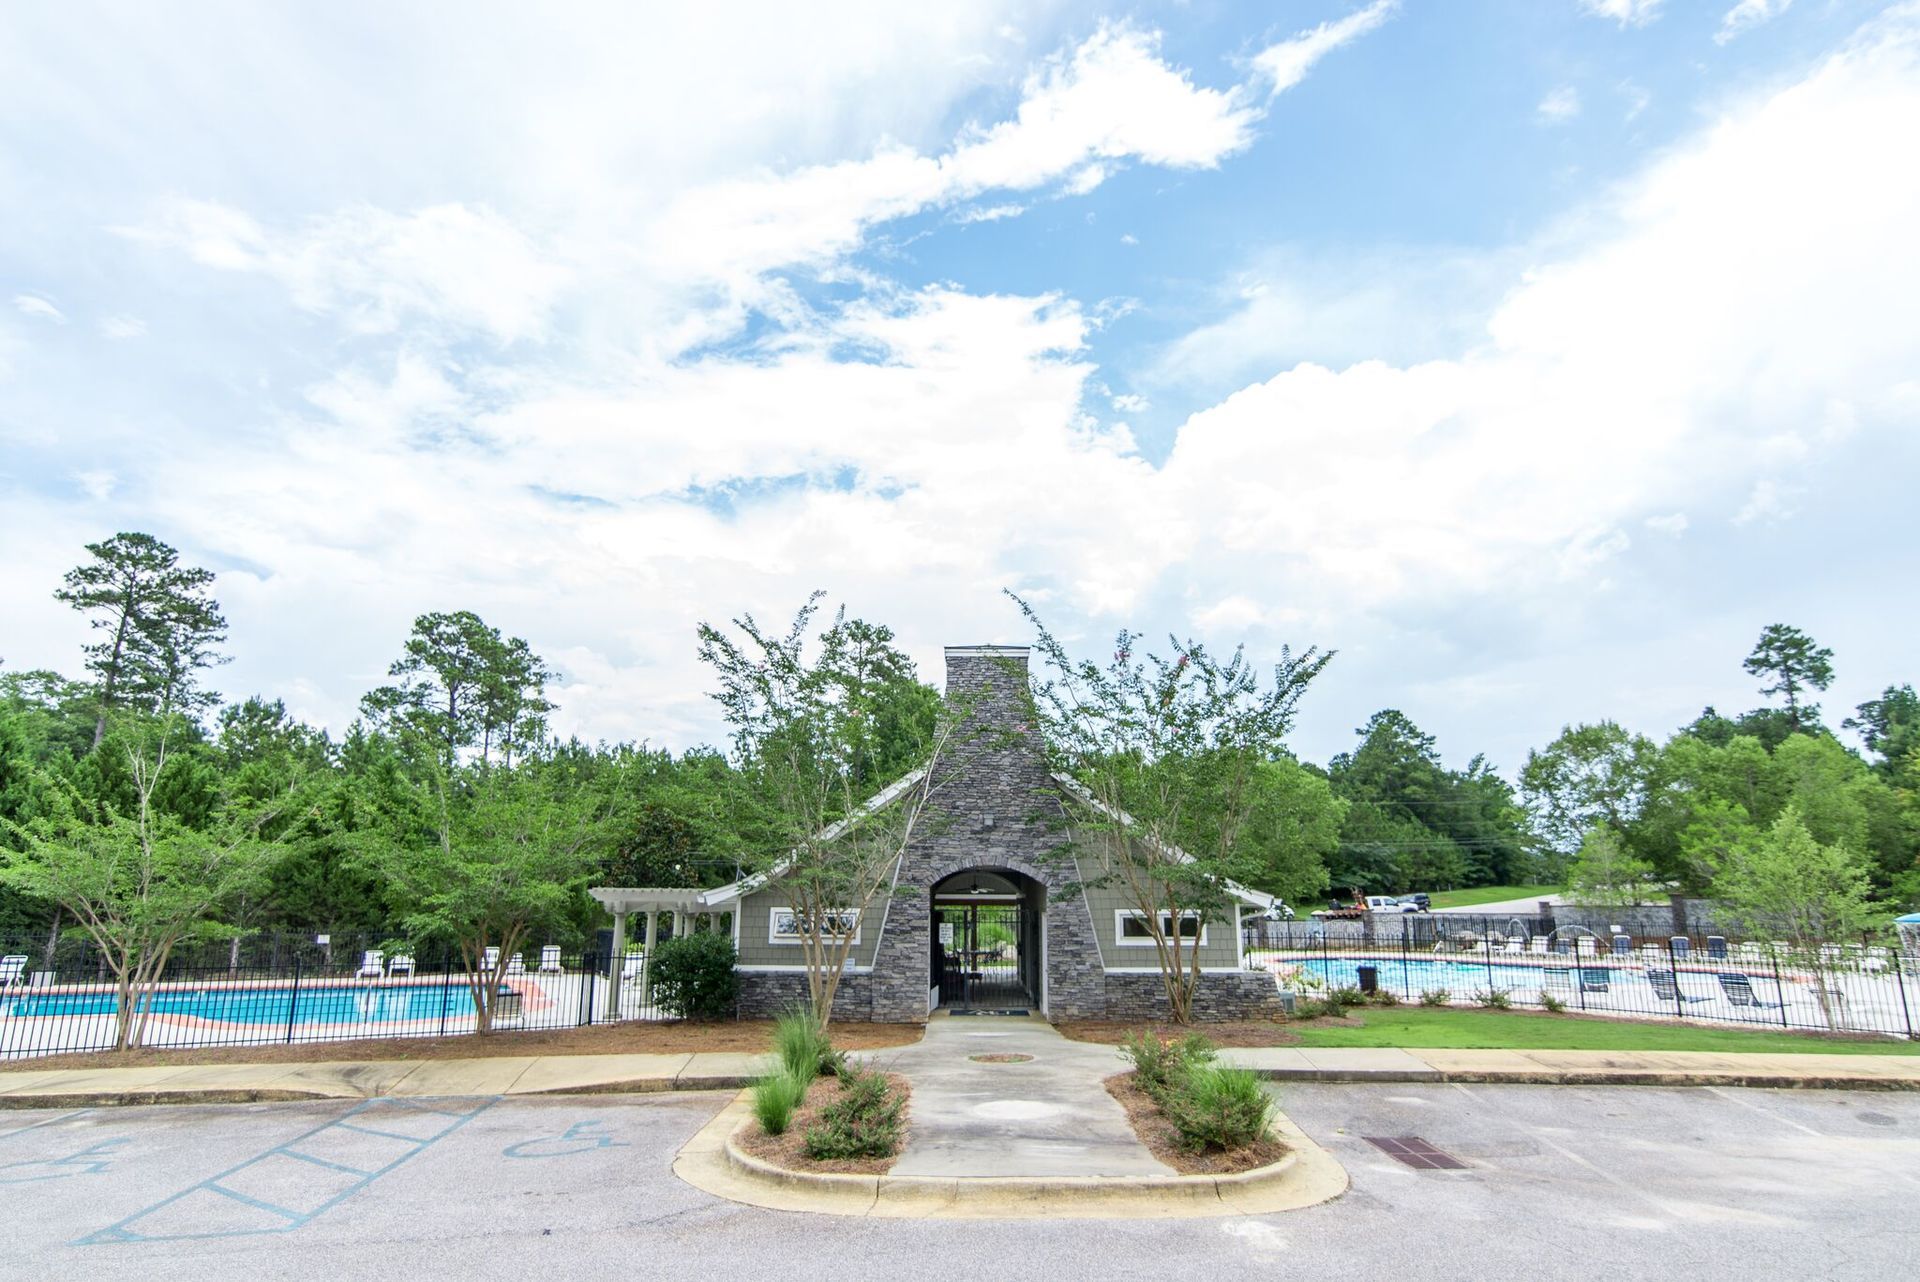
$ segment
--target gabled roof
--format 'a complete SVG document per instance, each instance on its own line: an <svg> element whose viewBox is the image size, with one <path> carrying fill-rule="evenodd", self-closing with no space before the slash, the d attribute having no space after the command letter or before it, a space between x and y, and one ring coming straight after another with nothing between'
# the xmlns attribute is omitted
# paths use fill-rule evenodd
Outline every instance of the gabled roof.
<svg viewBox="0 0 1920 1282"><path fill-rule="evenodd" d="M1052 778L1079 801L1117 821L1124 827L1133 828L1138 822L1126 812L1117 810L1100 801L1076 779L1064 772L1053 772ZM1226 879L1227 890L1236 898L1263 909L1271 909L1278 901L1277 897L1245 887L1230 879ZM1177 863L1195 863L1193 856L1179 847L1168 843L1159 843L1164 851Z"/></svg>

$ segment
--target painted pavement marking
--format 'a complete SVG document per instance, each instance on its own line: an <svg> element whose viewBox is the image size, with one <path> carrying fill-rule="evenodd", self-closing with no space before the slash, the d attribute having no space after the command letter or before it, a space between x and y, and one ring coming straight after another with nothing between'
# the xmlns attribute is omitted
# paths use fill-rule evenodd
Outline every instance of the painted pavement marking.
<svg viewBox="0 0 1920 1282"><path fill-rule="evenodd" d="M519 1142L502 1150L503 1156L511 1158L544 1158L566 1156L602 1149L629 1146L627 1142L615 1140L606 1131L606 1123L596 1118L576 1123L560 1135Z"/></svg>
<svg viewBox="0 0 1920 1282"><path fill-rule="evenodd" d="M6 1132L0 1132L0 1143L26 1133L88 1115L96 1110L82 1109L76 1111L25 1125Z"/></svg>
<svg viewBox="0 0 1920 1282"><path fill-rule="evenodd" d="M132 1141L126 1137L116 1137L97 1142L65 1157L0 1164L0 1185L27 1183L59 1179L80 1175L104 1173L111 1165L111 1154Z"/></svg>
<svg viewBox="0 0 1920 1282"><path fill-rule="evenodd" d="M74 1240L76 1246L253 1236L294 1232L434 1145L501 1100L499 1096L478 1100L418 1100L384 1097L363 1101L341 1116L173 1194L105 1228ZM354 1124L355 1118L379 1123L371 1126Z"/></svg>

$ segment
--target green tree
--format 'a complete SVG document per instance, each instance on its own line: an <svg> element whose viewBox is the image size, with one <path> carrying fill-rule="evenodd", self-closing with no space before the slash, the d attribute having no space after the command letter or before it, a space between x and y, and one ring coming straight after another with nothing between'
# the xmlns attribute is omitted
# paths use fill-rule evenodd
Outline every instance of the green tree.
<svg viewBox="0 0 1920 1282"><path fill-rule="evenodd" d="M1550 745L1529 755L1520 773L1521 787L1546 845L1564 854L1576 851L1596 824L1604 823L1624 835L1639 816L1652 781L1658 750L1650 739L1629 732L1613 721L1567 727Z"/></svg>
<svg viewBox="0 0 1920 1282"><path fill-rule="evenodd" d="M609 806L601 790L582 786L574 771L535 758L513 766L436 768L412 786L391 774L386 789L366 799L374 814L362 823L357 840L369 867L396 888L402 902L401 925L411 939L449 942L459 950L477 1014L477 1032L488 1033L493 1027L501 984L510 957L543 930L560 927L599 860Z"/></svg>
<svg viewBox="0 0 1920 1282"><path fill-rule="evenodd" d="M1327 777L1285 755L1255 764L1249 779L1250 800L1242 841L1257 870L1249 873L1248 882L1253 888L1276 895L1293 904L1308 903L1325 891L1329 884L1328 861L1338 849L1347 803L1335 796Z"/></svg>
<svg viewBox="0 0 1920 1282"><path fill-rule="evenodd" d="M209 705L216 697L198 686L197 673L221 660L213 651L225 638L226 623L209 591L215 576L208 570L179 564L177 550L145 533L122 533L86 547L92 559L69 571L55 597L87 615L100 639L84 648L87 669L95 675L98 701L93 741L96 750L105 736L109 715L128 707L163 715L177 711L191 715Z"/></svg>
<svg viewBox="0 0 1920 1282"><path fill-rule="evenodd" d="M1880 757L1879 767L1883 773L1894 774L1900 763L1920 748L1920 695L1909 685L1887 686L1879 698L1863 702L1857 706L1855 716L1844 719L1843 728L1857 730L1867 749Z"/></svg>
<svg viewBox="0 0 1920 1282"><path fill-rule="evenodd" d="M1035 688L1036 711L1048 746L1061 770L1079 784L1063 796L1075 828L1075 855L1095 868L1086 883L1119 888L1147 925L1174 1021L1190 1023L1201 974L1198 937L1208 921L1235 923L1234 883L1257 879L1262 871L1259 842L1249 839L1249 821L1258 810L1260 769L1283 756L1282 742L1301 696L1333 657L1311 649L1297 657L1284 647L1269 685L1239 649L1223 662L1195 641L1170 638L1171 654L1135 656L1138 633L1120 632L1110 664L1073 659L1027 603L1014 598L1033 626L1050 675Z"/></svg>
<svg viewBox="0 0 1920 1282"><path fill-rule="evenodd" d="M1822 844L1809 832L1794 805L1787 806L1760 840L1739 850L1722 873L1716 888L1755 936L1786 941L1796 963L1812 972L1816 996L1830 1028L1842 1028L1842 1000L1831 963L1820 947L1829 942L1856 939L1883 924L1885 914L1872 902L1865 860L1842 844Z"/></svg>
<svg viewBox="0 0 1920 1282"><path fill-rule="evenodd" d="M1649 863L1633 856L1618 833L1610 826L1598 824L1589 830L1567 872L1568 894L1573 901L1582 905L1622 906L1640 903L1656 890L1654 871Z"/></svg>
<svg viewBox="0 0 1920 1282"><path fill-rule="evenodd" d="M1762 694L1784 697L1787 719L1795 732L1818 723L1818 705L1808 701L1808 694L1826 690L1833 680L1832 650L1818 646L1805 632L1783 624L1771 624L1764 629L1753 651L1742 664L1748 673L1762 679Z"/></svg>
<svg viewBox="0 0 1920 1282"><path fill-rule="evenodd" d="M552 674L524 640L505 636L470 611L427 614L417 617L401 658L392 665L388 675L403 678L398 684L379 687L363 698L362 709L374 723L436 743L443 762L456 762L463 751L477 748L479 762L489 764L496 748L507 764L544 734L545 716L553 708L543 695Z"/></svg>
<svg viewBox="0 0 1920 1282"><path fill-rule="evenodd" d="M815 592L784 633L768 632L750 614L734 619L731 633L704 622L698 626L699 657L712 668L720 686L715 695L729 724L742 786L755 796L760 841L740 853L750 871L778 885L796 915L813 1016L824 1028L829 1019L861 917L888 889L904 848L923 827L936 794L964 772L965 760L951 751L960 746L961 718L950 711L936 719L883 717L883 710L899 706L898 686L915 681L911 661L895 647L891 630L837 613L831 624L812 637L822 594ZM918 768L889 782L878 771L882 758Z"/></svg>
<svg viewBox="0 0 1920 1282"><path fill-rule="evenodd" d="M271 807L226 803L205 830L190 829L154 805L154 796L172 761L164 735L150 750L143 745L127 749L136 804L128 813L90 803L70 790L51 791L55 801L49 812L26 823L6 823L18 846L5 851L0 881L34 897L57 904L98 949L116 985L116 1050L139 1044L149 994L179 943L218 936L229 930L216 920L221 908L256 884L277 847L260 835L279 809L295 803L292 791Z"/></svg>

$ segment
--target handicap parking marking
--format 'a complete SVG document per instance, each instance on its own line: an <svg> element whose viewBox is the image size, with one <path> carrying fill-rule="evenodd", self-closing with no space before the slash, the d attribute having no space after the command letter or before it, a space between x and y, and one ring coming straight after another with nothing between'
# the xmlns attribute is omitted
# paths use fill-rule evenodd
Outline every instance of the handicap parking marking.
<svg viewBox="0 0 1920 1282"><path fill-rule="evenodd" d="M102 1174L111 1167L111 1154L132 1141L127 1137L116 1137L97 1142L77 1152L60 1158L38 1159L0 1164L0 1185L32 1183L89 1174Z"/></svg>
<svg viewBox="0 0 1920 1282"><path fill-rule="evenodd" d="M95 1109L81 1109L76 1111L45 1119L16 1128L10 1131L0 1132L0 1143L21 1135L90 1115Z"/></svg>
<svg viewBox="0 0 1920 1282"><path fill-rule="evenodd" d="M509 1146L501 1151L504 1156L510 1158L545 1158L566 1156L603 1149L630 1146L627 1142L617 1140L605 1133L606 1123L596 1118L575 1123L560 1135L524 1141Z"/></svg>
<svg viewBox="0 0 1920 1282"><path fill-rule="evenodd" d="M360 1102L344 1114L176 1192L111 1225L73 1240L75 1245L104 1245L254 1236L295 1232L440 1142L501 1100L499 1096L478 1099L422 1100L381 1097Z"/></svg>

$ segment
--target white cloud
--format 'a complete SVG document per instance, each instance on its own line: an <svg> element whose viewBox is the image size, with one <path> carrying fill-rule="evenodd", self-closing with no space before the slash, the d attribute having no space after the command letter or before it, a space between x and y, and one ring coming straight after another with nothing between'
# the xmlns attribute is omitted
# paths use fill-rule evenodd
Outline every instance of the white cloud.
<svg viewBox="0 0 1920 1282"><path fill-rule="evenodd" d="M84 493L91 499L97 502L104 502L111 498L118 484L118 478L112 471L101 469L90 469L76 474L74 478Z"/></svg>
<svg viewBox="0 0 1920 1282"><path fill-rule="evenodd" d="M1342 46L1380 27L1398 10L1398 0L1376 0L1365 8L1340 19L1324 22L1314 28L1271 46L1254 57L1253 66L1267 82L1270 95L1276 95L1300 83L1320 59Z"/></svg>
<svg viewBox="0 0 1920 1282"><path fill-rule="evenodd" d="M1739 0L1723 16L1721 24L1713 39L1723 46L1747 31L1770 22L1789 9L1793 0Z"/></svg>
<svg viewBox="0 0 1920 1282"><path fill-rule="evenodd" d="M1762 478L1755 482L1745 502L1731 519L1734 525L1744 525L1759 523L1773 524L1788 519L1794 515L1793 499L1798 489L1771 478Z"/></svg>
<svg viewBox="0 0 1920 1282"><path fill-rule="evenodd" d="M1583 9L1589 14L1614 20L1623 28L1631 26L1645 26L1658 17L1664 0L1580 0Z"/></svg>
<svg viewBox="0 0 1920 1282"><path fill-rule="evenodd" d="M1137 394L1123 393L1110 396L1110 404L1116 411L1124 413L1142 413L1151 408L1151 402L1145 397Z"/></svg>
<svg viewBox="0 0 1920 1282"><path fill-rule="evenodd" d="M1644 525L1655 532L1671 537L1677 537L1685 532L1689 527L1689 520L1685 513L1675 512L1667 514L1655 515L1645 518Z"/></svg>
<svg viewBox="0 0 1920 1282"><path fill-rule="evenodd" d="M67 319L58 307L45 298L34 294L21 293L14 296L12 300L15 307L21 314L37 319L47 320L59 324L67 324Z"/></svg>
<svg viewBox="0 0 1920 1282"><path fill-rule="evenodd" d="M112 340L126 340L144 336L149 331L146 323L138 317L128 314L116 314L101 321L99 328L102 336Z"/></svg>
<svg viewBox="0 0 1920 1282"><path fill-rule="evenodd" d="M1577 89L1572 86L1561 86L1552 90L1541 100L1536 109L1537 116L1546 124L1560 124L1572 120L1581 113L1581 100Z"/></svg>
<svg viewBox="0 0 1920 1282"><path fill-rule="evenodd" d="M1617 89L1626 104L1624 120L1630 123L1642 114L1652 101L1652 95L1650 91L1630 80L1619 83Z"/></svg>

